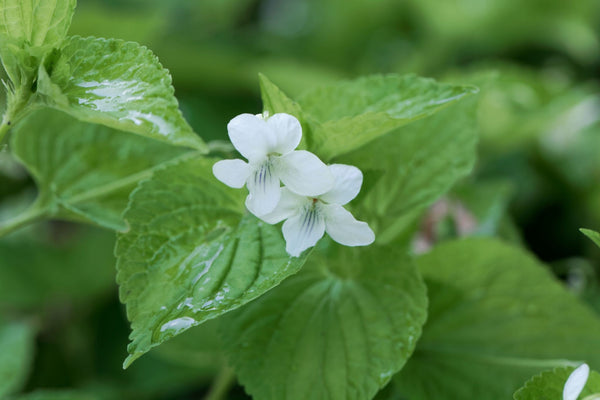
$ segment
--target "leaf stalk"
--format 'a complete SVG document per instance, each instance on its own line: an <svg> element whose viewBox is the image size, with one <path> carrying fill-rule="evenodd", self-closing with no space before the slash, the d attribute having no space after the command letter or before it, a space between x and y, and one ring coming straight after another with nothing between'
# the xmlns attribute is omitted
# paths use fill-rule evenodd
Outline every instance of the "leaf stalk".
<svg viewBox="0 0 600 400"><path fill-rule="evenodd" d="M203 400L223 400L229 391L231 387L235 381L235 374L232 368L226 365L224 365L212 385L209 392Z"/></svg>
<svg viewBox="0 0 600 400"><path fill-rule="evenodd" d="M31 208L11 219L3 223L0 223L0 237L3 237L15 231L24 226L32 223L37 221L41 219L45 216L45 210L41 208L34 204Z"/></svg>

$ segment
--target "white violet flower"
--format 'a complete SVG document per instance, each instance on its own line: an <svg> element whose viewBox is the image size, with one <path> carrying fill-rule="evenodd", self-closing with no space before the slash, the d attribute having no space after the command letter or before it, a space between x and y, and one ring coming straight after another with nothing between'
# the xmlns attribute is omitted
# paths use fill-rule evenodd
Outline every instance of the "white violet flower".
<svg viewBox="0 0 600 400"><path fill-rule="evenodd" d="M334 187L325 193L317 196L301 196L286 188L281 188L281 200L272 213L259 217L266 222L272 224L286 220L282 228L283 234L286 241L286 251L291 255L297 257L305 250L315 245L326 231L334 241L347 246L362 246L371 244L375 239L374 233L365 222L358 221L343 206L356 197L360 190L363 178L361 171L354 166L335 164L328 167L334 178Z"/></svg>
<svg viewBox="0 0 600 400"><path fill-rule="evenodd" d="M563 400L576 400L584 388L588 378L590 370L588 364L583 364L575 369L568 378L564 386L563 393Z"/></svg>
<svg viewBox="0 0 600 400"><path fill-rule="evenodd" d="M242 188L246 183L249 193L246 202L247 208L256 216L264 215L274 210L280 199L280 180L295 193L308 196L315 196L327 192L333 185L333 178L327 167L316 155L304 150L294 151L301 139L302 129L298 120L290 114L278 113L270 117L261 115L241 114L232 119L228 125L228 134L233 145L249 162L238 159L218 161L213 167L213 172L217 179L233 188Z"/></svg>

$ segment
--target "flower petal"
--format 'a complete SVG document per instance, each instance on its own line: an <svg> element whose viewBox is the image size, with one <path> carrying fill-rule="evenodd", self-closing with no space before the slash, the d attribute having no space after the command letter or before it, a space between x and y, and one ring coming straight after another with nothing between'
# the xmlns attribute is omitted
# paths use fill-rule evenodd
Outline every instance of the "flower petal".
<svg viewBox="0 0 600 400"><path fill-rule="evenodd" d="M284 113L278 113L267 119L266 123L274 134L275 141L271 145L270 152L275 152L281 154L285 154L294 150L300 143L302 135L302 129L299 121L292 115Z"/></svg>
<svg viewBox="0 0 600 400"><path fill-rule="evenodd" d="M227 125L228 132L231 142L238 152L250 161L259 160L263 159L268 154L268 147L270 140L271 133L265 121L251 114L242 114L233 118Z"/></svg>
<svg viewBox="0 0 600 400"><path fill-rule="evenodd" d="M221 160L214 164L212 169L215 176L218 180L233 188L242 188L251 172L248 164L242 160L238 159L231 160Z"/></svg>
<svg viewBox="0 0 600 400"><path fill-rule="evenodd" d="M364 246L373 243L375 239L375 235L366 222L358 221L354 218L352 214L341 206L337 205L322 205L326 227L326 232L330 235L332 239L341 244L348 246Z"/></svg>
<svg viewBox="0 0 600 400"><path fill-rule="evenodd" d="M331 164L329 169L334 178L334 184L333 188L319 197L323 201L334 204L344 205L356 197L360 191L363 180L362 172L356 167L348 165L338 164Z"/></svg>
<svg viewBox="0 0 600 400"><path fill-rule="evenodd" d="M282 182L292 191L300 195L315 196L322 194L330 190L333 186L334 181L333 176L325 164L315 155L307 151L301 150L289 153L275 159L277 171Z"/></svg>
<svg viewBox="0 0 600 400"><path fill-rule="evenodd" d="M283 187L281 190L281 197L279 202L273 211L259 218L270 224L276 224L296 214L301 213L303 208L311 203L311 200L307 197L298 195Z"/></svg>
<svg viewBox="0 0 600 400"><path fill-rule="evenodd" d="M576 400L579 395L582 391L586 383L590 372L588 364L583 364L573 371L567 380L564 387L563 392L563 400Z"/></svg>
<svg viewBox="0 0 600 400"><path fill-rule="evenodd" d="M258 217L269 213L273 211L279 202L281 194L280 189L280 182L273 165L269 162L265 162L252 171L247 181L247 187L249 191L249 195L246 200L246 205L249 211Z"/></svg>
<svg viewBox="0 0 600 400"><path fill-rule="evenodd" d="M305 250L315 245L323 235L325 230L325 224L322 215L313 207L305 207L302 212L291 217L284 223L282 229L284 237L286 241L286 250L291 256L298 257Z"/></svg>

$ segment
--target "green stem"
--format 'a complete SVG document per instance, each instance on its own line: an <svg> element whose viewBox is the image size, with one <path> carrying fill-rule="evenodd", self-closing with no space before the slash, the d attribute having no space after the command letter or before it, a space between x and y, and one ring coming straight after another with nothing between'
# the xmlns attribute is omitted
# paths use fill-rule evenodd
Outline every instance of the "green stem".
<svg viewBox="0 0 600 400"><path fill-rule="evenodd" d="M5 115L0 126L0 149L1 151L3 141L5 136L8 132L10 129L11 125L10 121L6 118L6 113Z"/></svg>
<svg viewBox="0 0 600 400"><path fill-rule="evenodd" d="M209 392L203 400L223 400L228 392L235 381L235 375L233 369L227 366L223 366L219 374L213 382Z"/></svg>
<svg viewBox="0 0 600 400"><path fill-rule="evenodd" d="M30 224L43 218L46 212L43 208L39 207L34 204L33 206L24 212L13 218L0 224L0 237L5 236L26 225Z"/></svg>
<svg viewBox="0 0 600 400"><path fill-rule="evenodd" d="M13 92L9 90L7 98L7 108L3 116L0 128L0 148L2 145L5 137L11 128L30 111L29 102L32 95L31 91L25 85Z"/></svg>

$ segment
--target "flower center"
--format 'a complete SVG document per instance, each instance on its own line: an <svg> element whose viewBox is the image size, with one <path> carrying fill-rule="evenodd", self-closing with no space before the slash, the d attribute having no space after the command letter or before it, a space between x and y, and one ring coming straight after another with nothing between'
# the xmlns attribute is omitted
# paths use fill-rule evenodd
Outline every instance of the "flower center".
<svg viewBox="0 0 600 400"><path fill-rule="evenodd" d="M254 182L255 186L263 188L263 190L266 190L266 186L267 180L271 180L272 176L272 168L273 164L270 158L266 158L268 159L260 165L260 167L255 170L254 177Z"/></svg>
<svg viewBox="0 0 600 400"><path fill-rule="evenodd" d="M269 111L264 111L264 112L259 114L255 114L255 116L263 120L264 121L265 121L270 117L269 113L270 115Z"/></svg>

